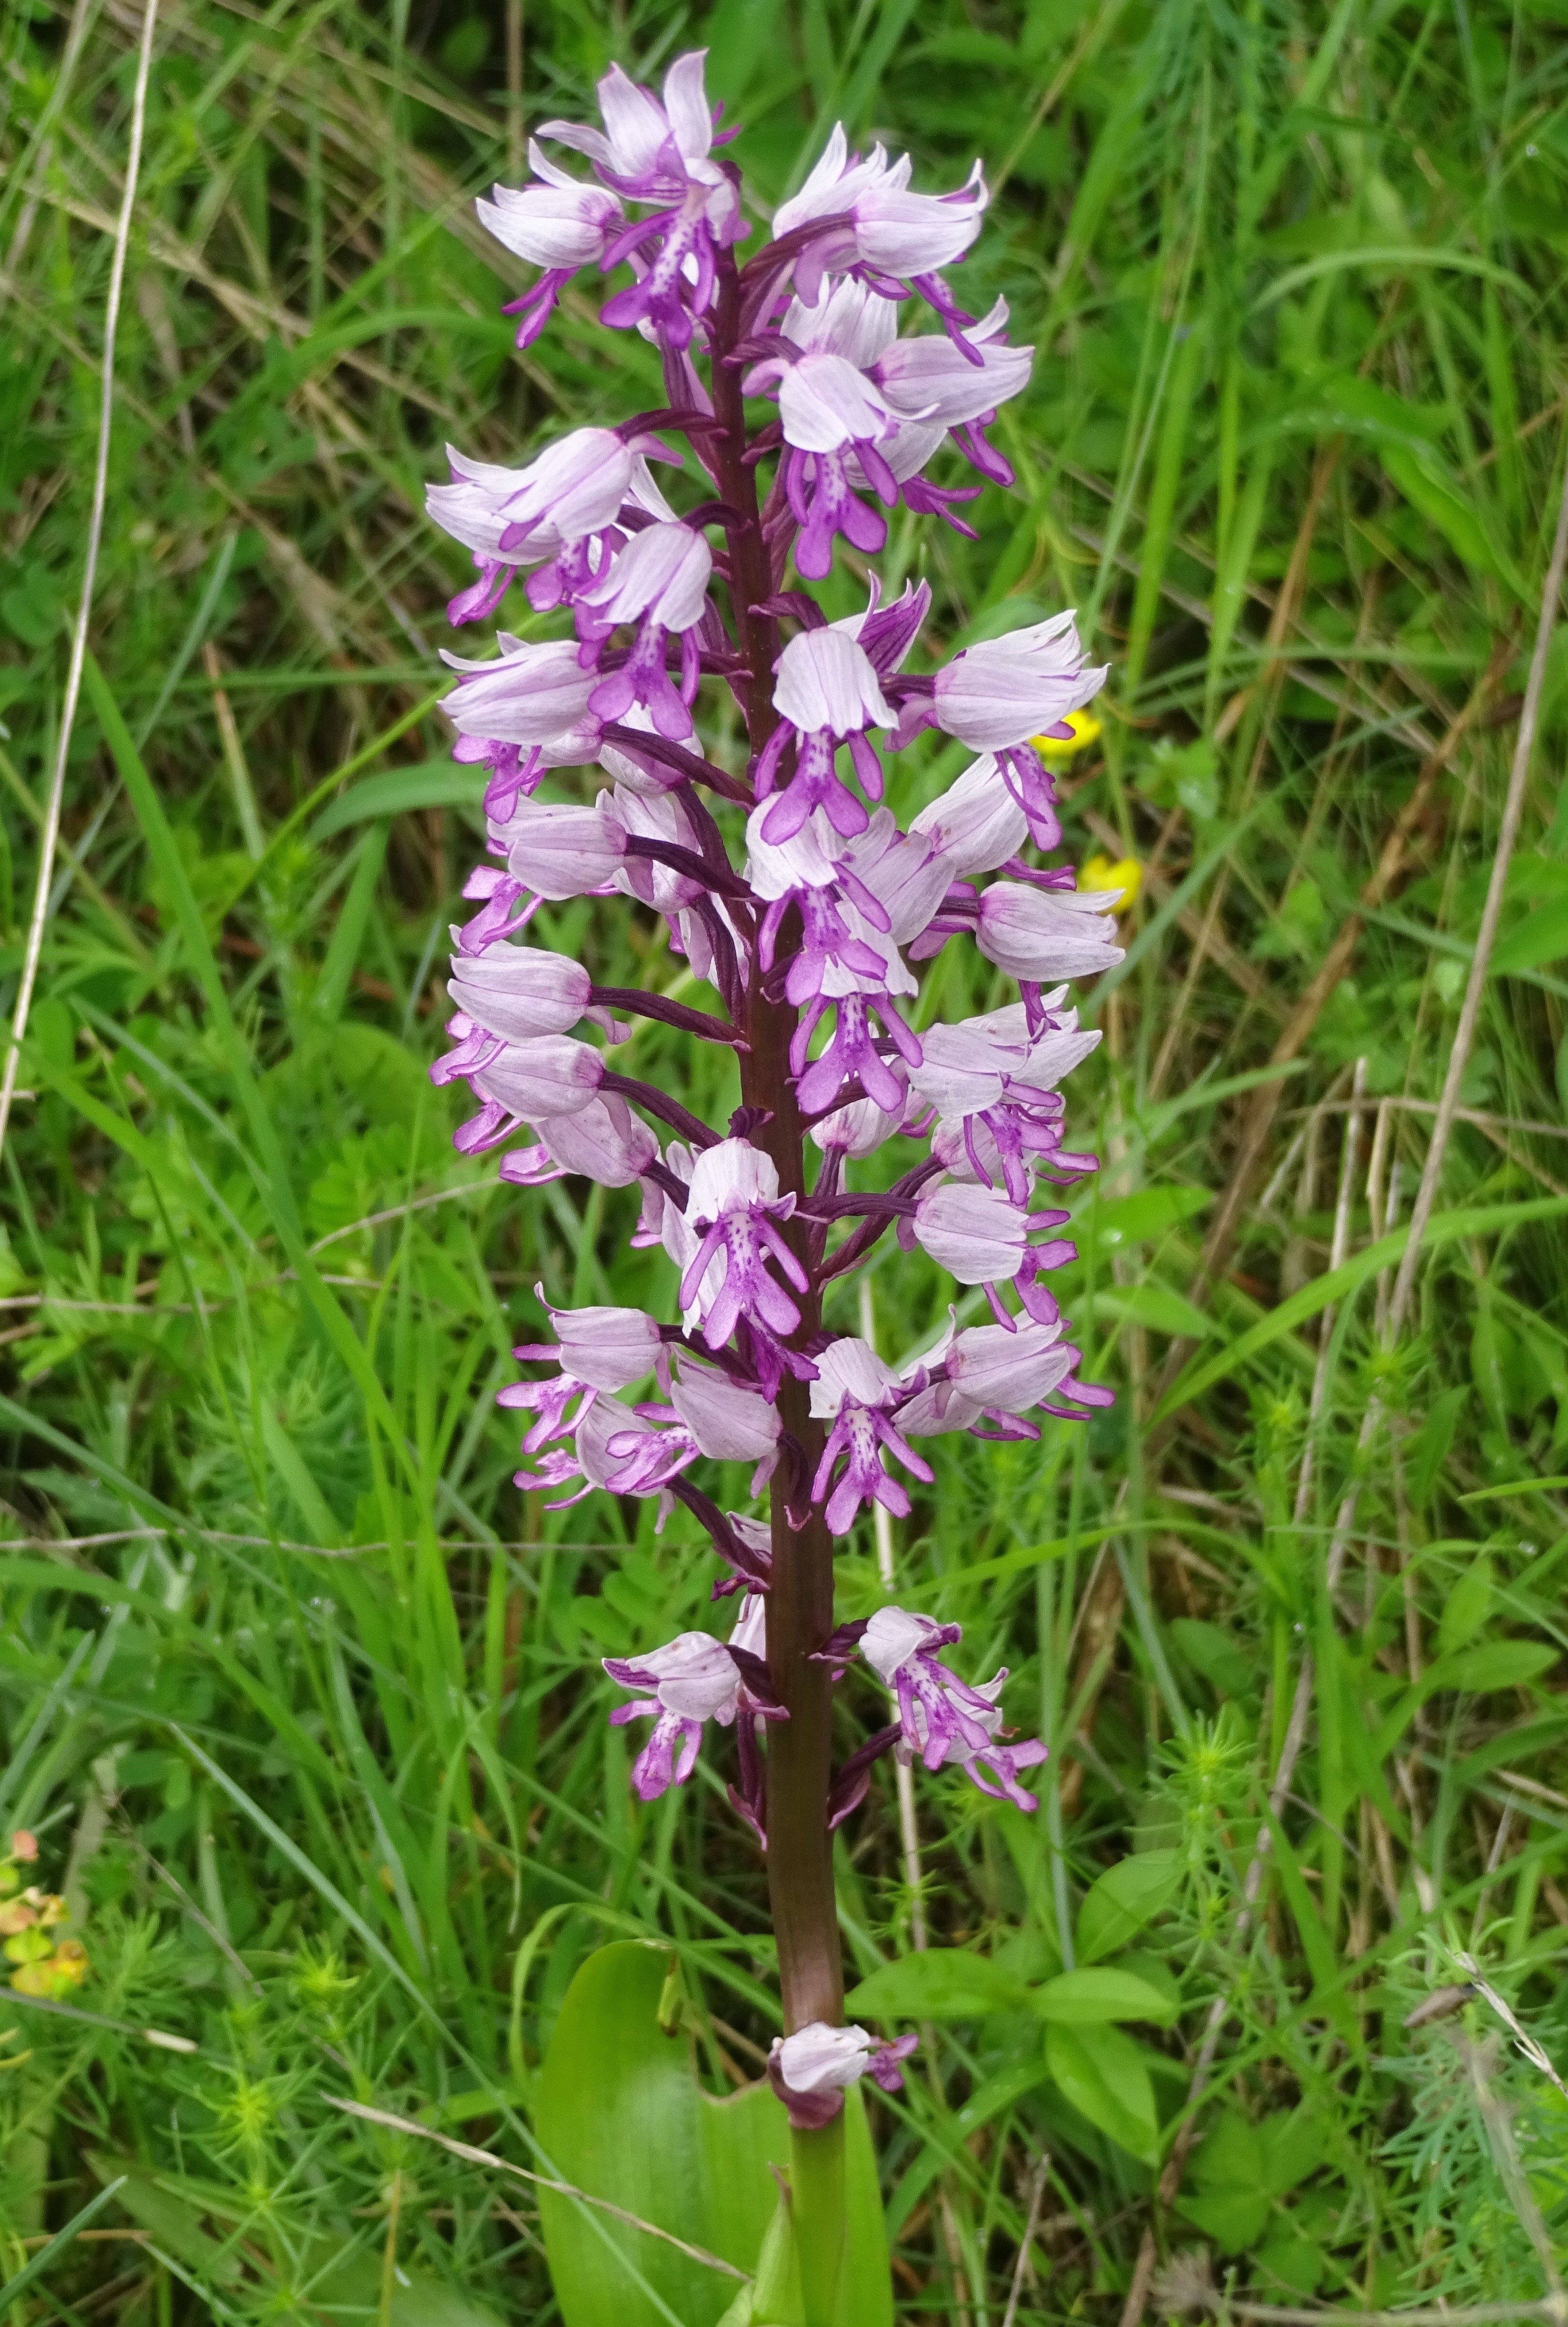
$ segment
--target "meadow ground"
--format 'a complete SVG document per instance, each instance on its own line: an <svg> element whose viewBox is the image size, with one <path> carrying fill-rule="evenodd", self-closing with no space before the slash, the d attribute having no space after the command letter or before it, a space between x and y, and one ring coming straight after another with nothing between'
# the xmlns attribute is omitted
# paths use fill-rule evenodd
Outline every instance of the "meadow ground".
<svg viewBox="0 0 1568 2327"><path fill-rule="evenodd" d="M773 2031L762 1883L713 1775L644 1809L597 1663L702 1621L713 1564L686 1523L602 1500L552 1514L512 1488L517 1430L492 1400L554 1300L662 1297L667 1263L628 1247L634 1206L569 1182L525 1198L452 1152L450 1098L431 1089L447 923L480 825L434 705L457 555L421 513L445 440L496 461L661 395L635 338L605 341L585 298L522 360L497 309L526 279L475 225L471 197L519 167L525 124L583 112L612 55L645 75L699 41L764 205L796 182L832 120L910 148L938 186L985 156L996 199L975 271L1041 353L999 433L1021 481L923 553L947 648L1069 603L1113 668L1101 737L1069 770L1068 854L1140 864L1124 964L1086 1002L1106 1041L1073 1084L1076 1128L1104 1157L1065 1300L1115 1407L1022 1449L937 1440L937 1478L892 1546L903 1596L947 1620L1052 1750L1033 1820L940 1777L917 1785L923 1884L908 1888L891 1790L840 1855L846 1956L887 2016L928 2029L919 2073L874 2115L899 2300L910 2321L1115 2320L1171 2313L1214 2282L1263 2304L1538 2302L1568 2269L1568 2070L1567 1281L1568 635L1553 645L1500 924L1407 1319L1389 1315L1491 876L1568 450L1568 15L1560 1L724 0L715 8L465 0L161 0L117 367L107 525L38 985L1 1172L0 1824L30 1829L81 1946L0 2006L0 2273L10 2322L365 2319L425 2327L554 2316L527 2186L330 2106L348 2096L522 2158L537 2067L573 1971L604 1939L657 1933L681 1955L714 2089L749 2073ZM136 0L13 0L0 41L0 992L21 978L91 497L103 324L142 17ZM1134 2027L1042 2022L1041 1983L1114 1947L1165 2000ZM588 902L545 916L547 942L671 989L683 967ZM918 1348L949 1297L930 1266L891 1246L870 1282L883 1351ZM943 1007L986 1006L972 955L943 967ZM121 2189L70 2246L43 2246L118 2174ZM639 1070L657 1078L678 1055L645 1025Z"/></svg>

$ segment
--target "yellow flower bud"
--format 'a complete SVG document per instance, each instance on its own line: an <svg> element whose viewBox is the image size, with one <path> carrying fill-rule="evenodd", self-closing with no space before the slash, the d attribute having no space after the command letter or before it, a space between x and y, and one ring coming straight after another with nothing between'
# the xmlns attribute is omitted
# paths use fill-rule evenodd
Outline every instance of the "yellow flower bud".
<svg viewBox="0 0 1568 2327"><path fill-rule="evenodd" d="M1122 892L1115 911L1126 912L1135 902L1142 885L1143 869L1138 860L1129 857L1113 864L1105 855L1096 855L1084 864L1077 877L1079 891L1118 891Z"/></svg>
<svg viewBox="0 0 1568 2327"><path fill-rule="evenodd" d="M1050 764L1064 762L1092 744L1103 733L1103 723L1088 711L1082 709L1067 714L1062 723L1072 730L1070 740L1051 736L1038 736L1031 739L1034 747Z"/></svg>

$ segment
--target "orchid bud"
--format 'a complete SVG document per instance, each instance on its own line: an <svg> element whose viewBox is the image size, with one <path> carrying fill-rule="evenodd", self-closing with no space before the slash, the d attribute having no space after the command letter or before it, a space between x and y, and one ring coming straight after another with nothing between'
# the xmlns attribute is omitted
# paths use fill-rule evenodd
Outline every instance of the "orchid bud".
<svg viewBox="0 0 1568 2327"><path fill-rule="evenodd" d="M998 881L981 893L975 930L976 943L988 959L1018 978L1045 985L1059 978L1099 975L1123 959L1123 949L1115 943L1115 924L1109 911L1116 892L1048 890Z"/></svg>
<svg viewBox="0 0 1568 2327"><path fill-rule="evenodd" d="M1027 1251L1028 1221L1001 1190L948 1182L923 1191L917 1202L913 1233L923 1248L960 1283L972 1285L1011 1278L1016 1272Z"/></svg>
<svg viewBox="0 0 1568 2327"><path fill-rule="evenodd" d="M994 757L987 753L973 762L949 789L913 817L910 833L929 839L938 852L953 881L997 869L1016 853L1027 836L1027 816L1003 780Z"/></svg>
<svg viewBox="0 0 1568 2327"><path fill-rule="evenodd" d="M596 1093L604 1071L601 1055L589 1045L559 1036L509 1043L472 1079L477 1090L530 1123L573 1115L586 1107Z"/></svg>
<svg viewBox="0 0 1568 2327"><path fill-rule="evenodd" d="M600 805L593 808L547 805L520 800L507 827L509 872L541 897L559 901L607 888L624 859L625 827L602 794Z"/></svg>
<svg viewBox="0 0 1568 2327"><path fill-rule="evenodd" d="M1038 624L987 640L962 651L936 678L933 706L938 725L976 751L994 752L1023 743L1092 698L1105 683L1106 669L1088 668L1072 612L1066 612Z"/></svg>
<svg viewBox="0 0 1568 2327"><path fill-rule="evenodd" d="M590 1005L592 982L580 964L543 949L497 943L477 954L454 956L448 990L455 1007L490 1033L514 1042L565 1033L581 1019Z"/></svg>
<svg viewBox="0 0 1568 2327"><path fill-rule="evenodd" d="M563 1371L591 1387L613 1393L643 1379L662 1358L664 1344L656 1324L639 1310L607 1305L568 1311L548 1310L557 1338L556 1350L535 1347L513 1352L518 1355L557 1354Z"/></svg>

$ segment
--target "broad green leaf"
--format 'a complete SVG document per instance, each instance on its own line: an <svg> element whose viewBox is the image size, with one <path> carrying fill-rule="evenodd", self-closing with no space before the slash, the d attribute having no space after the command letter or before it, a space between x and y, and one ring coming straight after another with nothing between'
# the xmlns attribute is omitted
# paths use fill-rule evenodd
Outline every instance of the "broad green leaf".
<svg viewBox="0 0 1568 2327"><path fill-rule="evenodd" d="M1017 2008L1025 1999L1026 1986L1019 1976L1000 1965L966 1950L932 1949L882 1966L857 1986L846 1999L846 2011L881 2020L966 2019Z"/></svg>
<svg viewBox="0 0 1568 2327"><path fill-rule="evenodd" d="M560 2178L752 2275L778 2201L772 2167L788 2170L791 2147L784 2109L768 2087L755 2084L720 2100L705 2095L696 2079L690 2034L665 2033L658 2018L671 1960L667 1949L639 1942L616 1942L589 1956L567 1992L540 2076L535 2131ZM737 2282L682 2255L666 2242L546 2191L539 2201L551 2273L565 2327L714 2327L736 2297ZM851 2093L847 2113L850 2244L840 2302L841 2327L891 2327L891 2282L876 2169L859 2094Z"/></svg>
<svg viewBox="0 0 1568 2327"><path fill-rule="evenodd" d="M1215 2243L1223 2255L1235 2255L1255 2248L1273 2211L1273 2201L1262 2192L1227 2189L1213 2193L1184 2195L1180 2201L1181 2213Z"/></svg>
<svg viewBox="0 0 1568 2327"><path fill-rule="evenodd" d="M1507 556L1492 539L1479 512L1442 472L1442 463L1430 451L1417 452L1404 444L1384 442L1378 444L1378 459L1390 481L1413 508L1441 532L1463 564L1512 584L1513 577Z"/></svg>
<svg viewBox="0 0 1568 2327"><path fill-rule="evenodd" d="M376 774L353 784L319 816L309 836L315 845L355 824L430 808L451 806L480 811L483 795L482 771L445 760L425 762Z"/></svg>
<svg viewBox="0 0 1568 2327"><path fill-rule="evenodd" d="M1138 2045L1120 2030L1106 2024L1075 2028L1054 2023L1047 2028L1045 2042L1047 2064L1053 2081L1081 2115L1125 2151L1146 2163L1153 2163L1158 2148L1158 2123L1149 2071Z"/></svg>
<svg viewBox="0 0 1568 2327"><path fill-rule="evenodd" d="M1181 1881L1181 1863L1175 1851L1135 1853L1106 1871L1090 1887L1078 1911L1075 1949L1081 1962L1091 1963L1118 1951L1169 1902Z"/></svg>
<svg viewBox="0 0 1568 2327"><path fill-rule="evenodd" d="M1215 1321L1181 1294L1152 1278L1126 1287L1097 1289L1092 1304L1095 1316L1139 1324L1172 1338L1201 1340L1217 1330Z"/></svg>
<svg viewBox="0 0 1568 2327"><path fill-rule="evenodd" d="M1559 1652L1550 1642L1506 1640L1482 1643L1437 1659L1423 1677L1427 1687L1479 1694L1522 1687L1541 1677L1558 1661Z"/></svg>
<svg viewBox="0 0 1568 2327"><path fill-rule="evenodd" d="M1061 1973L1031 1993L1031 2008L1046 2022L1079 2025L1130 2021L1168 2023L1177 2015L1170 1999L1163 1992L1135 1974L1114 1966L1093 1966Z"/></svg>
<svg viewBox="0 0 1568 2327"><path fill-rule="evenodd" d="M781 2194L764 2238L754 2279L743 2285L719 2322L717 2327L799 2327L803 2310L798 2262L791 2209Z"/></svg>
<svg viewBox="0 0 1568 2327"><path fill-rule="evenodd" d="M1568 957L1568 897L1559 897L1540 906L1506 930L1494 947L1490 963L1491 972L1503 975L1541 967Z"/></svg>

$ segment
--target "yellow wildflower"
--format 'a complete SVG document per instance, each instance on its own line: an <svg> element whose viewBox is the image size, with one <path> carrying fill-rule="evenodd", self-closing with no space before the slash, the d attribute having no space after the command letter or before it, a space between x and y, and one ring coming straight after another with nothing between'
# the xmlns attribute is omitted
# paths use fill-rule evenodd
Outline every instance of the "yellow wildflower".
<svg viewBox="0 0 1568 2327"><path fill-rule="evenodd" d="M1122 892L1115 911L1125 912L1135 902L1142 885L1143 867L1138 860L1129 857L1113 864L1105 855L1096 855L1087 861L1078 874L1078 885L1080 891L1118 891Z"/></svg>
<svg viewBox="0 0 1568 2327"><path fill-rule="evenodd" d="M1044 734L1031 739L1034 747L1049 763L1062 763L1090 746L1103 733L1103 723L1085 708L1067 714L1062 723L1073 731L1070 739Z"/></svg>
<svg viewBox="0 0 1568 2327"><path fill-rule="evenodd" d="M21 1994L61 2001L87 1978L90 1967L85 1948L79 1940L62 1939L51 1954L19 1966L13 1975L12 1985Z"/></svg>

